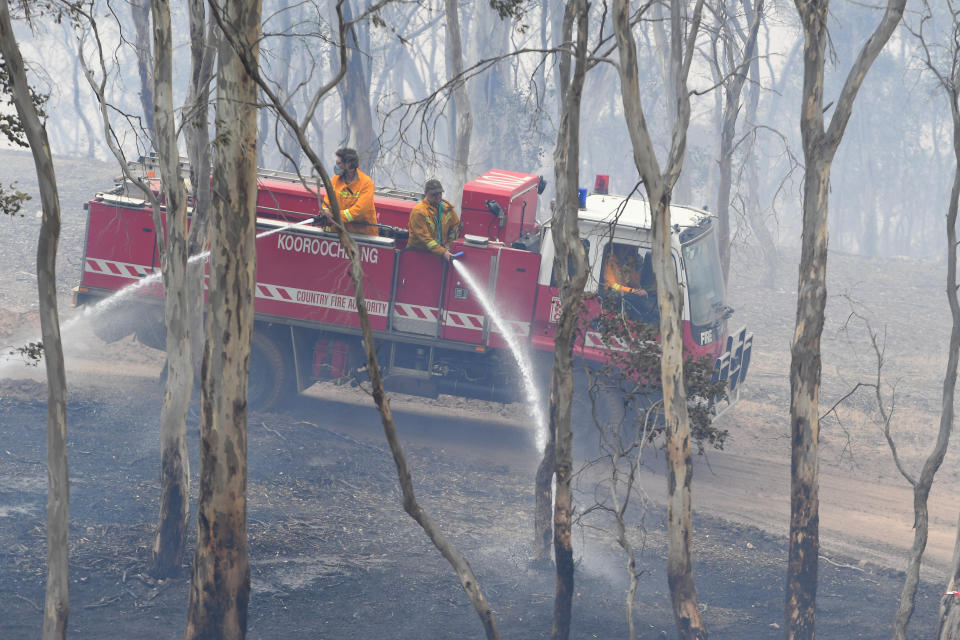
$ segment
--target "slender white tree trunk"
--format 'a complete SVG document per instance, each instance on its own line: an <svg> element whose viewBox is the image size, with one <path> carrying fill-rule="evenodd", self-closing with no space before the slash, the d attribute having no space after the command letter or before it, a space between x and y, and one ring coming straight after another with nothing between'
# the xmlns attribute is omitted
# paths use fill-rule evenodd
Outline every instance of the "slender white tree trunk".
<svg viewBox="0 0 960 640"><path fill-rule="evenodd" d="M690 104L687 82L694 45L702 13L703 1L697 0L689 28L681 18L681 1L673 0L670 4L670 91L675 97L675 124L672 131L671 146L665 169L661 170L646 123L640 98L636 47L629 23L629 0L618 0L614 3L613 20L620 60L620 73L624 111L638 173L643 179L651 209L652 219L654 271L657 285L662 353L661 374L667 441L668 580L675 621L683 639L706 638L707 632L700 615L694 583L692 556L692 471L690 441L690 426L683 375L682 298L671 252L670 202L683 162L690 115Z"/></svg>
<svg viewBox="0 0 960 640"><path fill-rule="evenodd" d="M66 382L56 294L56 257L60 231L61 215L55 174L45 126L38 115L27 79L23 60L12 28L7 0L0 0L0 50L8 73L15 106L33 156L41 195L42 219L37 250L37 267L40 320L48 389L47 442L48 495L47 502L47 573L42 634L44 640L62 639L66 637L69 602L69 551L68 540L69 518L69 482L66 445Z"/></svg>
<svg viewBox="0 0 960 640"><path fill-rule="evenodd" d="M453 92L456 115L456 128L453 153L455 183L448 190L455 195L461 193L467 178L473 122L470 100L464 81L460 81L453 87ZM457 0L445 0L446 28L446 62L448 82L458 78L463 72L463 52L458 6Z"/></svg>
<svg viewBox="0 0 960 640"><path fill-rule="evenodd" d="M167 370L160 428L161 452L161 494L159 520L153 548L154 574L165 577L177 574L181 567L186 540L189 509L189 460L186 435L186 417L192 391L194 371L192 363L189 320L191 304L186 280L188 252L187 239L187 205L184 184L180 174L177 126L173 111L172 88L173 41L169 0L153 0L151 4L154 32L154 111L155 136L165 197L166 219L166 240L162 245L161 265L164 289ZM163 227L157 227L157 233L163 232Z"/></svg>
<svg viewBox="0 0 960 640"><path fill-rule="evenodd" d="M587 67L589 4L584 0L568 0L567 7L571 26L576 25L574 55L563 64L567 72L573 69L564 96L561 121L554 156L555 178L557 182L558 213L555 217L552 237L555 245L554 272L558 276L562 309L556 332L550 402L550 428L555 447L553 459L555 480L553 528L554 556L556 564L556 583L553 624L550 637L554 640L566 640L570 635L574 589L574 562L572 544L573 499L571 486L573 467L572 411L574 379L573 347L580 325L583 293L588 273L585 252L579 238L578 219L578 198L581 102ZM550 461L545 457L542 466Z"/></svg>

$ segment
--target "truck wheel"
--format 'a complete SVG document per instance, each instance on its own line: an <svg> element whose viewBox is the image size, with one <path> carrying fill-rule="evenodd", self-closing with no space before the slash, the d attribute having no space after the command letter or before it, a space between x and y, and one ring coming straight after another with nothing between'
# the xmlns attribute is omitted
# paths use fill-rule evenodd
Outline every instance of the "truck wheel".
<svg viewBox="0 0 960 640"><path fill-rule="evenodd" d="M282 350L270 336L256 331L252 339L250 361L250 370L248 386L248 407L255 411L264 411L279 404L281 400L288 396L294 385L292 377L292 368L288 366L288 360L284 358Z"/></svg>

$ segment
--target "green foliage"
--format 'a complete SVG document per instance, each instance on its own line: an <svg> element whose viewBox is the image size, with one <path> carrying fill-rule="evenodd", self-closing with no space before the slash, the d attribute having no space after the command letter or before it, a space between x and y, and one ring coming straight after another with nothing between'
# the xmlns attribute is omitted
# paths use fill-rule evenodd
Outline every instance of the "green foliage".
<svg viewBox="0 0 960 640"><path fill-rule="evenodd" d="M40 362L43 356L44 347L41 342L32 342L25 345L13 348L9 352L10 356L20 355L29 366L37 366Z"/></svg>
<svg viewBox="0 0 960 640"><path fill-rule="evenodd" d="M14 216L18 215L23 218L21 211L24 202L31 199L30 195L17 189L16 190L16 183L7 188L0 184L0 213Z"/></svg>
<svg viewBox="0 0 960 640"><path fill-rule="evenodd" d="M29 147L25 131L16 110L12 108L12 113L0 114L0 132L12 143L22 147ZM0 87L6 97L7 105L13 106L14 102L11 77L5 60L0 59ZM29 87L32 102L41 121L46 121L44 106L50 95L35 92L33 88Z"/></svg>
<svg viewBox="0 0 960 640"><path fill-rule="evenodd" d="M620 295L610 295L603 298L601 315L592 322L609 348L609 361L592 372L591 397L595 404L603 391L623 404L613 414L613 425L597 420L599 429L615 429L626 444L640 440L637 444L663 442L664 428L661 377L662 348L658 339L659 327L655 318L656 299L638 301L647 305L642 314ZM713 426L714 406L726 394L726 381L713 381L713 358L707 356L697 360L687 357L683 367L691 434L699 454L703 454L707 447L722 450L729 432ZM611 418L595 412L595 418Z"/></svg>

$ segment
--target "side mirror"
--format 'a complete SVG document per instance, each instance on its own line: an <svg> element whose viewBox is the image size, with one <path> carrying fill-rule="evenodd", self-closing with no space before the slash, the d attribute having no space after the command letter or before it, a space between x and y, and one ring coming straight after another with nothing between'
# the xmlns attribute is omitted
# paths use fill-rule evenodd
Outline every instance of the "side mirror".
<svg viewBox="0 0 960 640"><path fill-rule="evenodd" d="M546 181L542 175L537 177L539 180L537 190L538 195L542 195L545 190L546 186Z"/></svg>

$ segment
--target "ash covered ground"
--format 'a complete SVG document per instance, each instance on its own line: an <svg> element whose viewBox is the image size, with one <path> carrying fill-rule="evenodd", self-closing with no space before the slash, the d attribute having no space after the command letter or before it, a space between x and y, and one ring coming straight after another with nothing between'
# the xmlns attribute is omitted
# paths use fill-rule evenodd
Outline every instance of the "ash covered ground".
<svg viewBox="0 0 960 640"><path fill-rule="evenodd" d="M248 622L250 638L483 638L482 629L454 574L400 505L395 470L379 429L379 418L361 389L319 387L286 413L252 413L249 424L249 529L252 590ZM71 638L171 638L183 634L188 574L158 583L147 574L158 496L161 355L128 339L106 346L81 325L65 336L70 394L68 417L71 488ZM735 316L757 334L751 376L738 404L720 419L732 435L725 450L696 460L694 553L698 596L713 638L781 638L789 493L789 349L795 310L796 255L786 250L774 289L760 289L758 268L749 255L739 258L730 287ZM393 400L419 499L468 557L495 612L503 638L542 638L549 634L554 583L553 571L531 568L532 486L537 457L524 407L442 397L432 401L399 396ZM911 494L894 469L868 396L858 392L824 422L822 458L822 554L818 600L818 631L828 638L876 638L888 636L912 534ZM896 387L895 431L906 465L918 470L935 434L950 317L943 293L944 267L936 261L871 259L834 254L828 267L831 295L824 341L824 411L858 382L876 374L861 315L886 334L887 380ZM43 371L19 365L2 369L0 383L0 638L30 638L39 635L44 583L45 432L46 410ZM578 530L574 637L625 638L623 559L601 518ZM36 337L35 249L39 201L33 200L21 218L2 218L5 248L0 261L0 345L18 345ZM635 617L641 638L675 637L665 573L664 479L655 460L640 480L651 501L647 513L634 519L646 529ZM955 445L946 460L931 501L933 530L910 637L931 637L952 545L960 499L950 491L960 471ZM64 217L58 276L63 317L70 318L69 290L78 280L85 218L81 203L112 184L114 166L62 158L57 163ZM4 151L0 182L30 190L35 182L29 154ZM592 503L593 483L586 473L578 482L580 508ZM190 449L196 496L197 438L193 428Z"/></svg>

